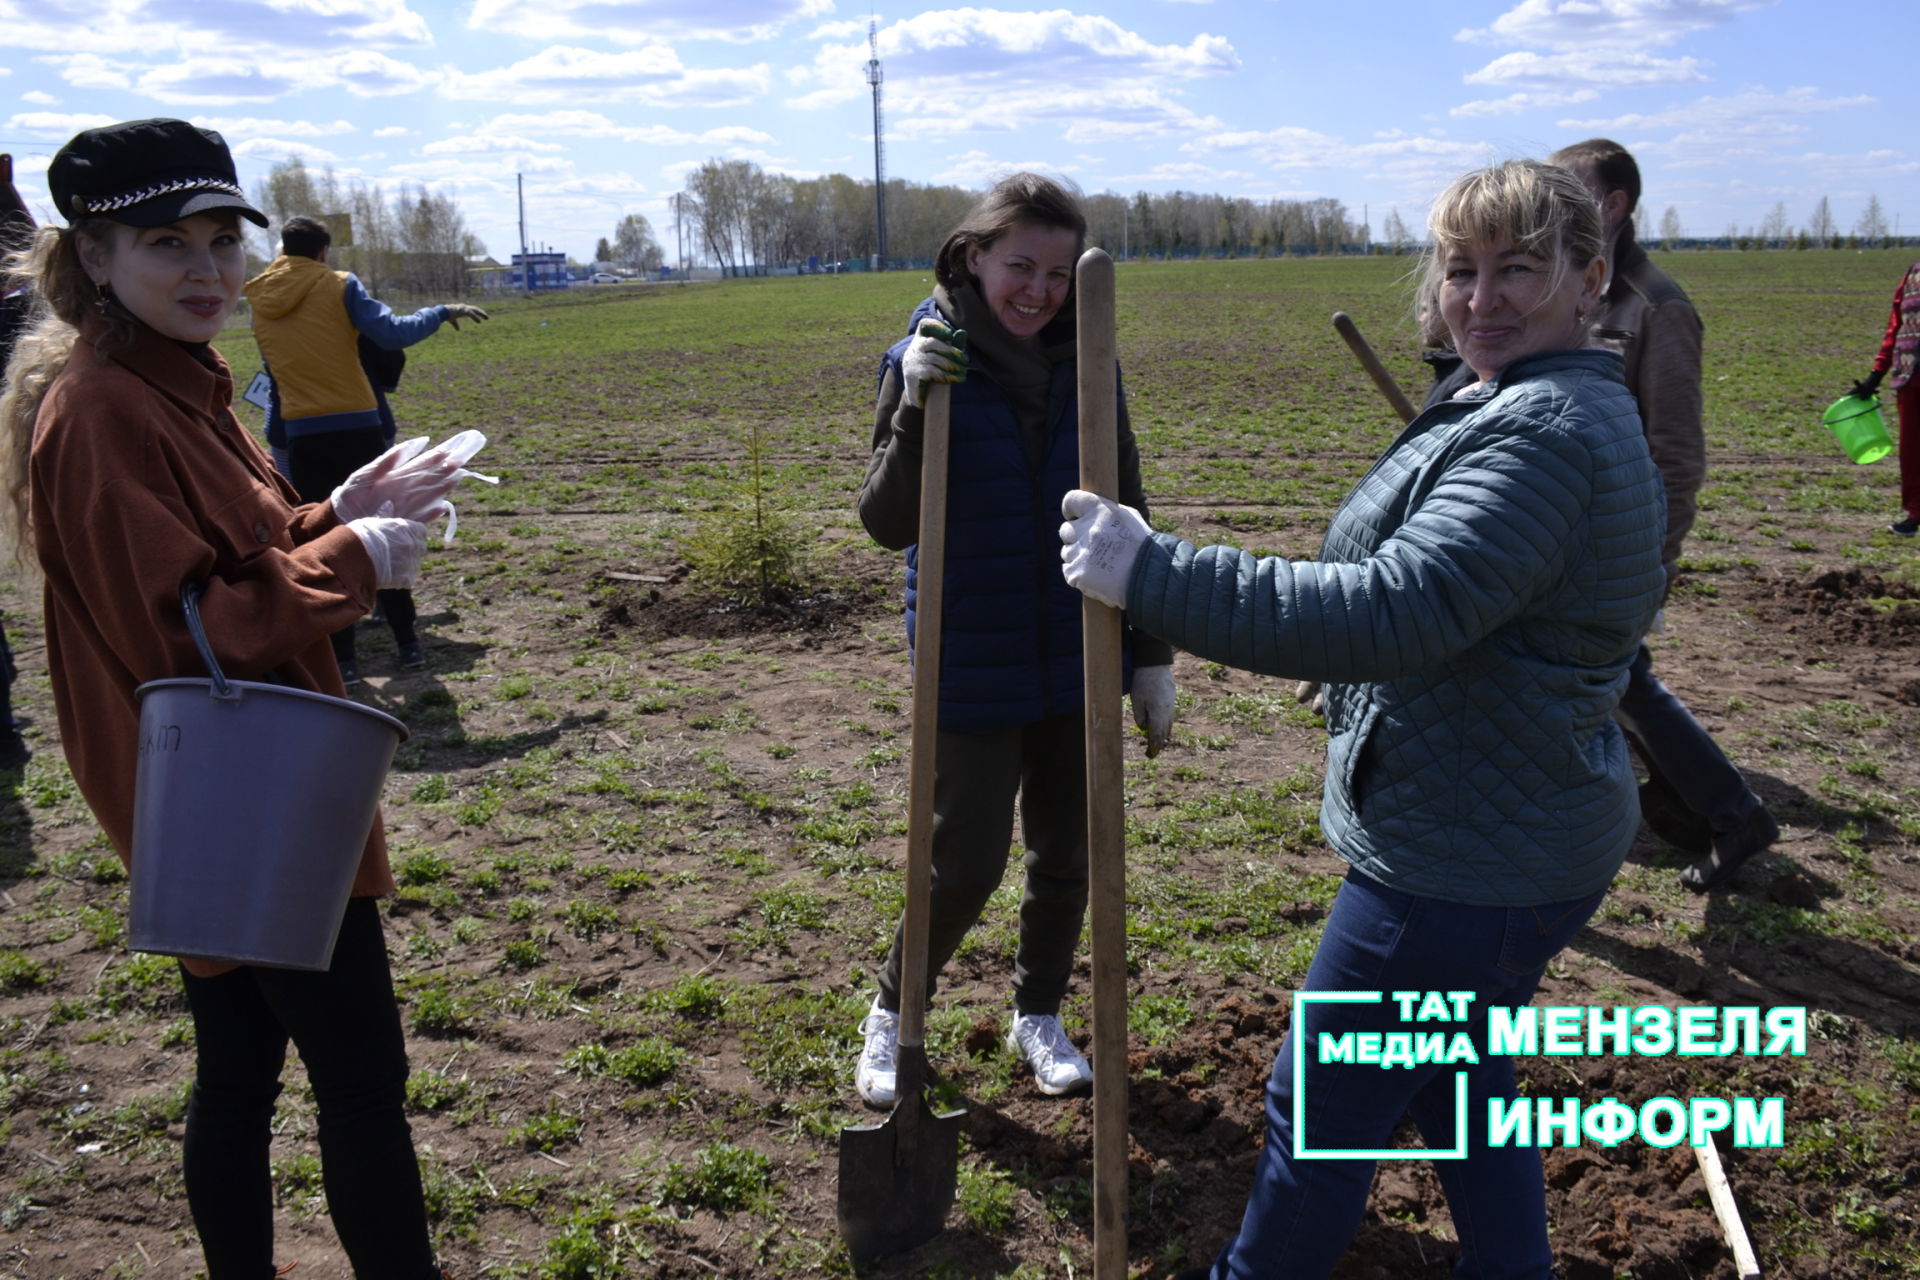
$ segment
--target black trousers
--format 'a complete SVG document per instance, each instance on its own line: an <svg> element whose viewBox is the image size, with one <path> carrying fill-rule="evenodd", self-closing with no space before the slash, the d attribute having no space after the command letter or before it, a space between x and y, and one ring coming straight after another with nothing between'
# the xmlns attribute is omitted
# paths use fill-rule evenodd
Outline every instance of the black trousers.
<svg viewBox="0 0 1920 1280"><path fill-rule="evenodd" d="M205 1254L208 1280L270 1280L273 1274L273 1197L270 1175L271 1122L290 1039L306 1066L317 1106L324 1188L337 1234L359 1280L435 1280L438 1276L427 1225L419 1170L404 1109L408 1064L376 901L360 897L349 902L329 972L319 973L248 966L211 979L182 974L196 1032L197 1072L189 1103L184 1148L184 1176L189 1205Z"/></svg>
<svg viewBox="0 0 1920 1280"><path fill-rule="evenodd" d="M323 502L355 470L378 457L388 446L386 429L377 425L363 428L288 437L288 476L302 502ZM417 613L411 590L396 589L377 592L379 604L393 631L396 647L415 642ZM330 637L337 661L344 662L355 660L354 629L348 626Z"/></svg>
<svg viewBox="0 0 1920 1280"><path fill-rule="evenodd" d="M937 986L937 978L1000 885L1009 864L1016 794L1026 851L1013 984L1014 1005L1019 1014L1057 1014L1068 985L1083 926L1087 896L1084 716L1075 713L989 733L937 733L927 999ZM899 929L878 979L880 1005L896 1012L901 1006L901 936Z"/></svg>

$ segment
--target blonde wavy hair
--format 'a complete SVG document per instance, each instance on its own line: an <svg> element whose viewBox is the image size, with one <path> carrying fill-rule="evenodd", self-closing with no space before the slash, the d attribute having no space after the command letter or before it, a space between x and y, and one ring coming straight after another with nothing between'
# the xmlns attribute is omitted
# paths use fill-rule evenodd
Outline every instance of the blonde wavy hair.
<svg viewBox="0 0 1920 1280"><path fill-rule="evenodd" d="M1568 170L1536 161L1514 160L1463 175L1448 186L1434 204L1428 222L1431 243L1425 257L1416 294L1416 308L1425 302L1435 317L1448 253L1465 246L1493 244L1509 239L1516 249L1552 263L1549 293L1558 289L1567 271L1582 272L1604 249L1601 213L1598 204L1579 178Z"/></svg>
<svg viewBox="0 0 1920 1280"><path fill-rule="evenodd" d="M132 344L137 322L119 306L98 307L100 293L81 265L75 239L83 235L111 249L113 222L90 218L70 228L39 227L25 246L5 259L0 295L25 287L32 299L32 314L6 366L0 396L0 485L4 485L4 502L0 502L0 547L18 568L33 569L29 483L29 462L37 416L46 394L68 364L85 314L97 309L108 322L99 346L103 353Z"/></svg>

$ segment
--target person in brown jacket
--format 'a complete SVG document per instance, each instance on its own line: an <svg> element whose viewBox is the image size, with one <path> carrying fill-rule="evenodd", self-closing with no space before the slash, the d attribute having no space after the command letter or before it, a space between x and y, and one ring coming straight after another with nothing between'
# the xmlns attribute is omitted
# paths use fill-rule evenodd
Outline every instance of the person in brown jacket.
<svg viewBox="0 0 1920 1280"><path fill-rule="evenodd" d="M1626 362L1626 382L1637 399L1649 449L1664 482L1667 524L1662 559L1671 584L1683 543L1696 517L1696 496L1706 474L1701 364L1703 326L1687 295L1636 243L1632 217L1642 185L1632 154L1610 139L1590 139L1555 151L1548 161L1576 174L1599 203L1609 244L1610 274L1594 333L1596 340L1621 352ZM1726 882L1746 860L1769 847L1780 833L1777 822L1737 768L1688 709L1651 671L1651 653L1642 643L1616 714L1650 776L1639 792L1644 819L1655 835L1699 859L1681 873L1684 886L1703 891Z"/></svg>
<svg viewBox="0 0 1920 1280"><path fill-rule="evenodd" d="M458 464L434 455L414 466L391 454L354 475L325 502L301 506L232 413L230 368L210 344L236 306L246 265L240 220L267 221L248 203L220 134L164 118L84 130L53 157L47 181L65 228L46 228L8 265L36 294L36 314L10 362L0 409L0 467L11 500L4 512L17 559L29 538L44 576L46 655L63 747L77 784L123 862L130 864L140 684L161 678L206 675L178 603L183 581L204 583L201 608L217 660L228 674L335 696L344 693L327 636L370 610L376 589L411 584L425 548L424 518L439 506ZM304 972L185 959L182 978L196 1033L196 1067L183 1150L185 1185L210 1280L262 1280L274 1274L270 1126L289 1040L306 1063L316 1102L328 1207L357 1277L402 1280L438 1278L404 1103L407 1060L375 897L394 887L376 817L328 972Z"/></svg>

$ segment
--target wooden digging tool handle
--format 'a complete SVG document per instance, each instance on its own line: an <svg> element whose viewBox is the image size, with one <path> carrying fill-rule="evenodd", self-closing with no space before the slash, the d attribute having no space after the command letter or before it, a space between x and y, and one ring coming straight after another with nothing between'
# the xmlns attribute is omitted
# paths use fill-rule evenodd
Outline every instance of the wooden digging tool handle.
<svg viewBox="0 0 1920 1280"><path fill-rule="evenodd" d="M1126 1207L1127 1203L1128 1087L1121 611L1085 596L1082 615L1088 821L1089 899L1093 1013L1093 1204L1095 1280L1124 1280L1127 1275ZM1105 251L1094 247L1080 257L1076 274L1080 487L1118 501L1118 383L1113 261Z"/></svg>
<svg viewBox="0 0 1920 1280"><path fill-rule="evenodd" d="M1743 1225L1728 1181L1722 1167L1712 1135L1708 1132L1705 1145L1692 1147L1709 1193L1711 1203L1733 1256L1739 1280L1760 1280L1761 1273L1757 1259Z"/></svg>
<svg viewBox="0 0 1920 1280"><path fill-rule="evenodd" d="M947 523L950 384L930 383L927 388L923 430L919 530L916 552L916 585L907 867L900 982L900 1047L917 1049L923 1046L930 925L930 894L939 682L941 665L944 550ZM903 1103L909 1100L903 1089L898 1096Z"/></svg>
<svg viewBox="0 0 1920 1280"><path fill-rule="evenodd" d="M1390 372L1385 368L1366 341L1349 315L1343 311L1336 311L1332 318L1335 327L1380 391L1397 413L1404 424L1416 417L1417 409L1400 389Z"/></svg>

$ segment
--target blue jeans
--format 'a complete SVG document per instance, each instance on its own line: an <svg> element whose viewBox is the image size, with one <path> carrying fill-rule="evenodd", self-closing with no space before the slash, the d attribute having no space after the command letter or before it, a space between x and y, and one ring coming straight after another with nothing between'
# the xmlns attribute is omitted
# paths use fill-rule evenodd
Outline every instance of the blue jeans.
<svg viewBox="0 0 1920 1280"><path fill-rule="evenodd" d="M1688 809L1706 819L1716 833L1738 830L1762 803L1741 774L1685 705L1652 673L1650 652L1643 643L1630 666L1629 681L1615 715L1655 779L1664 783Z"/></svg>
<svg viewBox="0 0 1920 1280"><path fill-rule="evenodd" d="M1487 1007L1528 1005L1549 959L1560 951L1596 909L1605 892L1570 902L1523 908L1477 907L1406 895L1356 872L1349 874L1337 896L1305 981L1306 991L1378 991L1378 1004L1315 1004L1296 1014L1267 1084L1265 1142L1239 1234L1214 1261L1211 1280L1317 1280L1339 1262L1363 1216L1375 1165L1372 1159L1298 1159L1294 1152L1294 1037L1308 1035L1303 1076L1309 1149L1384 1149L1403 1114L1411 1113L1429 1149L1455 1148L1455 1074L1468 1075L1466 1159L1435 1161L1462 1248L1455 1274L1465 1280L1550 1280L1552 1256L1547 1237L1544 1176L1539 1154L1532 1147L1487 1146L1487 1100L1517 1096L1512 1057L1485 1055ZM1412 1068L1316 1063L1321 1034L1435 1032L1470 1034L1481 1062L1427 1063ZM1402 1023L1393 991L1475 992L1467 1021Z"/></svg>

